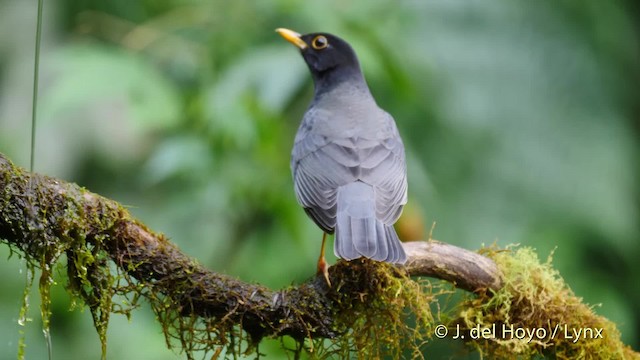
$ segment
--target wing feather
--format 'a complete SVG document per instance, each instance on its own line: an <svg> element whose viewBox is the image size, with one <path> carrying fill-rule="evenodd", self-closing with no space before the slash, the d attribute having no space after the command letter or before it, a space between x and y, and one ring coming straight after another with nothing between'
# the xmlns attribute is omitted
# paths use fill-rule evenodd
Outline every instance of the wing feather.
<svg viewBox="0 0 640 360"><path fill-rule="evenodd" d="M338 134L330 139L313 131L314 123L329 113L310 109L306 114L296 136L292 153L291 165L297 199L314 221L327 232L332 232L336 224L336 195L338 187L359 180L374 187L375 191L376 217L387 225L392 225L400 216L403 206L407 201L407 186L404 147L392 118L386 113L385 128L377 132L374 138L356 137L342 137Z"/></svg>

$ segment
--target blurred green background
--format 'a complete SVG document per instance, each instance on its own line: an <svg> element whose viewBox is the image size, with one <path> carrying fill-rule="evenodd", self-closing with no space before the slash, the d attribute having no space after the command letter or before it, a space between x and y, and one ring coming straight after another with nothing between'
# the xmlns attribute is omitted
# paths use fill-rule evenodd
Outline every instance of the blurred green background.
<svg viewBox="0 0 640 360"><path fill-rule="evenodd" d="M514 242L534 247L544 259L555 249L554 263L576 294L619 325L625 343L640 351L640 207L640 38L640 5L636 0L618 1L310 1L58 0L45 2L35 171L68 180L122 203L149 226L170 236L182 249L209 268L276 288L303 281L314 274L321 233L296 204L288 165L293 136L313 92L310 77L298 52L273 31L280 26L301 32L328 31L347 39L358 53L370 87L379 104L395 117L407 148L411 211L428 230L435 221L434 238L473 250L496 241L501 247ZM37 0L0 0L0 151L22 166L29 166L30 116ZM53 291L52 339L55 359L99 359L100 347L88 311L69 311L70 301L61 276ZM114 315L108 334L108 359L178 359L184 356L167 350L160 328L145 304L130 321ZM17 321L24 282L24 263L0 244L0 359L15 359L20 328ZM34 290L27 334L27 359L44 359L46 352ZM260 348L272 358L282 357L274 340ZM432 350L459 354L454 347Z"/></svg>

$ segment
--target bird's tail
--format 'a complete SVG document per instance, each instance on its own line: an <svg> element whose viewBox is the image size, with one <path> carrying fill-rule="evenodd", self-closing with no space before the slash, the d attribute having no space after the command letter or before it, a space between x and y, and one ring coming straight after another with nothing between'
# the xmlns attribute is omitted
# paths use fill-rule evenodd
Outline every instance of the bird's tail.
<svg viewBox="0 0 640 360"><path fill-rule="evenodd" d="M334 249L335 255L349 261L363 256L375 260L401 264L406 262L406 255L402 245L392 225L385 224L376 218L376 205L374 188L360 181L339 187L337 197L337 213Z"/></svg>

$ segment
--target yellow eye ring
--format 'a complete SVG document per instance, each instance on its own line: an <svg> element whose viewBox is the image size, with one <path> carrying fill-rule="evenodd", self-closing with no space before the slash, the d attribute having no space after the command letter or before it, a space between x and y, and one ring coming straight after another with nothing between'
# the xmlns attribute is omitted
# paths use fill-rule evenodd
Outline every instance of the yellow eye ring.
<svg viewBox="0 0 640 360"><path fill-rule="evenodd" d="M312 47L317 50L320 50L326 48L328 45L328 41L326 37L321 35L317 35L312 41Z"/></svg>

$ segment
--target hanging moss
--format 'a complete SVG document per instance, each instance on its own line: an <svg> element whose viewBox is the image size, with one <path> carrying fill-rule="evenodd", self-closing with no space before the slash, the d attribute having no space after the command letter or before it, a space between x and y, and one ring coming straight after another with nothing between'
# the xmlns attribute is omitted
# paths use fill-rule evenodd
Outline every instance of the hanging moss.
<svg viewBox="0 0 640 360"><path fill-rule="evenodd" d="M85 196L91 193L77 186L53 188L44 185L58 182L47 177L33 176L9 163L13 171L4 173L2 192L0 196L0 204L3 226L0 232L0 238L7 239L14 235L23 241L9 243L25 256L28 271L31 275L36 267L41 271L38 286L41 299L41 315L45 337L49 332L51 309L50 289L53 283L53 275L52 270L62 254L66 254L67 262L68 288L74 297L74 301L89 305L102 346L102 357L106 359L106 333L109 316L114 310L112 300L115 294L127 294L129 287L118 284L122 277L115 268L109 266L109 257L103 242L108 238L99 234L107 233L123 210L117 206L104 207L99 211L87 211ZM27 315L30 282L28 281L25 290L24 300L20 313L20 319L25 319ZM20 341L18 357L25 357L24 340ZM118 312L129 312L131 307L123 308L119 307ZM63 189L65 196L60 196Z"/></svg>
<svg viewBox="0 0 640 360"><path fill-rule="evenodd" d="M366 259L358 259L350 262L340 261L337 266L332 267L336 273L331 276L340 279L331 290L334 311L335 331L341 335L328 343L317 341L314 348L319 358L334 356L345 359L350 358L364 359L422 357L421 347L430 339L433 332L434 316L431 312L431 305L437 301L437 295L446 292L437 286L433 286L428 279L411 279L405 271L386 263L377 262Z"/></svg>

